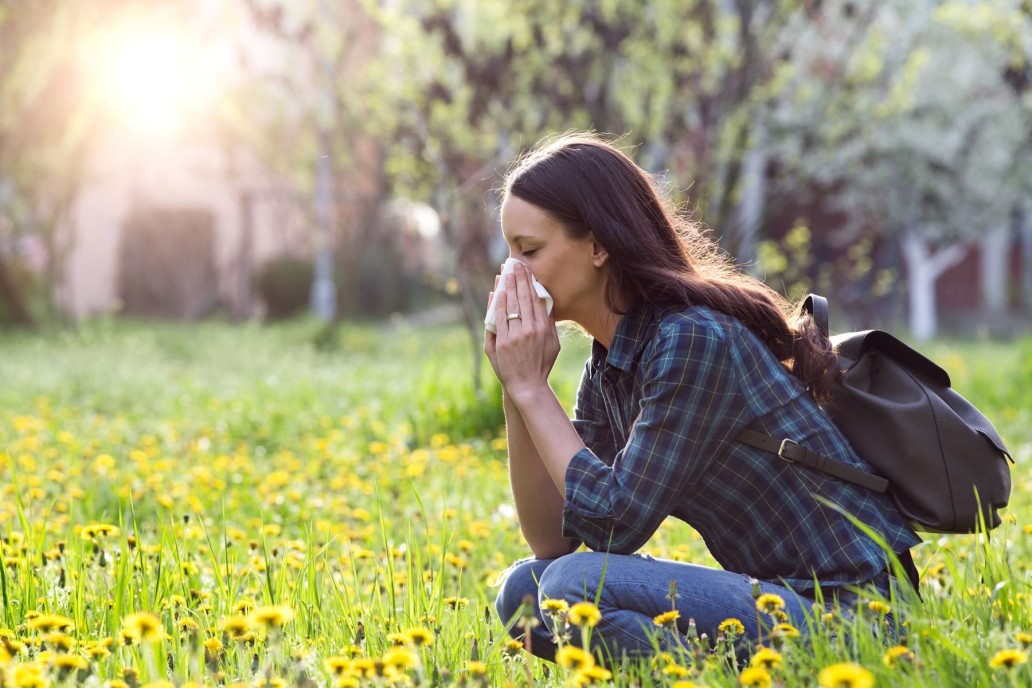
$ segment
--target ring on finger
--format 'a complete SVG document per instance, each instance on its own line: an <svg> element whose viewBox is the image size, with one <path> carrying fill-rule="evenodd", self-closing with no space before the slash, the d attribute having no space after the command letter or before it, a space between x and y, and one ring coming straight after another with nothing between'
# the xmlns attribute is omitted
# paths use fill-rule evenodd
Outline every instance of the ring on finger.
<svg viewBox="0 0 1032 688"><path fill-rule="evenodd" d="M507 314L506 319L508 321L521 318L521 314L518 312L515 312Z"/></svg>

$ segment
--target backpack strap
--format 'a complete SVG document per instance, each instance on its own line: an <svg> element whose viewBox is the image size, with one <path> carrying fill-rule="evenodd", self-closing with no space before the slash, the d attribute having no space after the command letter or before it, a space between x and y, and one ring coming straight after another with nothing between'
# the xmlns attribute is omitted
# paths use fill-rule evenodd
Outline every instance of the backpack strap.
<svg viewBox="0 0 1032 688"><path fill-rule="evenodd" d="M811 315L821 334L825 337L829 337L829 307L827 298L811 293L805 298L802 308L803 312Z"/></svg>
<svg viewBox="0 0 1032 688"><path fill-rule="evenodd" d="M889 481L883 477L861 470L808 449L791 439L779 439L757 432L746 429L738 433L737 440L748 445L773 453L789 463L798 463L826 474L880 493L887 492Z"/></svg>

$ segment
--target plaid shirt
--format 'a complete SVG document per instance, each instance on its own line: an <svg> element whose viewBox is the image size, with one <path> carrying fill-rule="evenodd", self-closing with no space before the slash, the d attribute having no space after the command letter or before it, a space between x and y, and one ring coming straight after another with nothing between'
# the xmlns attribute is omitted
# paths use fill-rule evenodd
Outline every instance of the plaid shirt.
<svg viewBox="0 0 1032 688"><path fill-rule="evenodd" d="M816 500L814 494L837 505L882 536L897 554L921 541L902 519L888 497L780 459L775 455L734 440L745 427L780 438L790 438L813 450L865 470L870 470L800 384L745 325L733 318L698 305L665 316L651 311L622 316L608 352L596 340L578 391L573 423L587 447L574 456L566 472L565 536L577 538L593 550L627 554L642 547L668 515L685 521L701 534L714 558L727 570L786 585L802 593L813 590L815 578L824 588L867 582L886 568L886 557L878 545L840 513Z"/></svg>

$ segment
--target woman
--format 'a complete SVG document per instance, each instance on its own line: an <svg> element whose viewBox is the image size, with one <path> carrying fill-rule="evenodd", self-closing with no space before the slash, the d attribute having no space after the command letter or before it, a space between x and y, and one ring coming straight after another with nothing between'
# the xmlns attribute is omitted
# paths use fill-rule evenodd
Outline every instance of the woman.
<svg viewBox="0 0 1032 688"><path fill-rule="evenodd" d="M679 631L686 632L690 619L713 639L725 618L755 619L754 587L783 597L788 618L805 633L805 616L819 593L855 601L854 586L869 583L888 596L891 583L884 550L843 514L847 512L881 536L897 554L920 542L885 496L791 463L735 439L744 428L787 439L858 468L868 470L820 407L837 373L833 348L807 317L788 318L789 305L771 289L734 269L707 238L675 215L649 175L616 148L592 134L559 137L523 158L506 177L501 211L503 232L512 256L523 263L495 289L497 334L486 333L485 351L503 388L512 490L520 526L534 556L510 567L496 603L502 621L513 620L525 599L597 600L602 617L594 636L606 652L636 654L654 652L649 629L655 616L671 610L671 580L676 584ZM573 321L593 337L592 351L581 381L572 422L546 380L559 351L556 321ZM722 570L634 555L670 514L688 523L701 534ZM539 620L531 645L533 653L551 659L555 649L545 616L535 608ZM555 299L551 316L531 288L532 274ZM756 639L755 623L745 623L748 635Z"/></svg>

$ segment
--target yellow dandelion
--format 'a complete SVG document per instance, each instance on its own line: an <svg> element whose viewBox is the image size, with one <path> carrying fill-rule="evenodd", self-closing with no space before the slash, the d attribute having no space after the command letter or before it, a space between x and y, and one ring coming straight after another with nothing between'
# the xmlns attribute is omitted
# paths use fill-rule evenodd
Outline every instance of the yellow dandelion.
<svg viewBox="0 0 1032 688"><path fill-rule="evenodd" d="M13 667L9 675L10 684L19 688L45 688L50 684L44 673L44 667L37 664L20 664Z"/></svg>
<svg viewBox="0 0 1032 688"><path fill-rule="evenodd" d="M350 658L339 656L334 656L325 660L324 664L329 672L336 676L341 676L352 671L353 662Z"/></svg>
<svg viewBox="0 0 1032 688"><path fill-rule="evenodd" d="M676 678L686 678L692 674L692 670L686 667L673 663L671 663L664 667L661 672L665 676Z"/></svg>
<svg viewBox="0 0 1032 688"><path fill-rule="evenodd" d="M391 645L397 647L409 644L410 638L406 633L400 632L387 633L386 639Z"/></svg>
<svg viewBox="0 0 1032 688"><path fill-rule="evenodd" d="M588 686L611 680L612 675L610 671L597 665L594 665L585 669L576 672L572 680L573 685L578 686Z"/></svg>
<svg viewBox="0 0 1032 688"><path fill-rule="evenodd" d="M656 626L670 630L676 630L676 623L680 616L679 611L675 610L670 610L654 617L653 621Z"/></svg>
<svg viewBox="0 0 1032 688"><path fill-rule="evenodd" d="M733 636L742 636L745 632L745 627L741 620L732 617L721 622L718 627L718 631L726 635Z"/></svg>
<svg viewBox="0 0 1032 688"><path fill-rule="evenodd" d="M795 638L799 636L800 634L799 630L793 625L789 623L778 623L771 630L771 637L779 639Z"/></svg>
<svg viewBox="0 0 1032 688"><path fill-rule="evenodd" d="M874 684L873 674L865 668L852 662L844 662L827 666L820 671L818 677L818 682L821 688L872 688Z"/></svg>
<svg viewBox="0 0 1032 688"><path fill-rule="evenodd" d="M218 624L219 629L228 634L231 639L236 640L242 640L251 630L251 623L249 618L238 614L221 618Z"/></svg>
<svg viewBox="0 0 1032 688"><path fill-rule="evenodd" d="M912 663L915 659L915 655L908 647L897 645L888 649L883 656L882 659L884 665L891 668L902 662Z"/></svg>
<svg viewBox="0 0 1032 688"><path fill-rule="evenodd" d="M1015 634L1016 640L1024 647L1032 647L1032 633L1024 632L1020 631Z"/></svg>
<svg viewBox="0 0 1032 688"><path fill-rule="evenodd" d="M157 616L149 612L139 612L126 616L123 620L123 630L138 642L154 642L162 640L165 636L163 624Z"/></svg>
<svg viewBox="0 0 1032 688"><path fill-rule="evenodd" d="M90 665L87 659L79 655L71 654L58 654L51 657L50 662L59 672L68 672L88 669Z"/></svg>
<svg viewBox="0 0 1032 688"><path fill-rule="evenodd" d="M602 617L601 612L593 603L586 602L579 602L571 606L568 612L567 617L570 623L576 626L582 626L590 628L596 626Z"/></svg>
<svg viewBox="0 0 1032 688"><path fill-rule="evenodd" d="M550 598L544 600L541 605L541 610L548 615L556 618L560 617L568 612L570 607L567 601L562 599L554 599Z"/></svg>
<svg viewBox="0 0 1032 688"><path fill-rule="evenodd" d="M388 651L383 657L383 661L388 665L400 671L405 671L417 666L419 662L418 656L410 649L405 647L395 647Z"/></svg>
<svg viewBox="0 0 1032 688"><path fill-rule="evenodd" d="M204 642L204 646L207 653L211 655L216 656L222 653L224 649L223 643L217 637L210 637Z"/></svg>
<svg viewBox="0 0 1032 688"><path fill-rule="evenodd" d="M27 627L31 630L43 632L60 631L67 632L74 629L74 624L71 619L60 615L52 614L39 614L28 620Z"/></svg>
<svg viewBox="0 0 1032 688"><path fill-rule="evenodd" d="M470 676L482 677L486 675L487 671L487 666L484 662L478 661L468 661L466 668Z"/></svg>
<svg viewBox="0 0 1032 688"><path fill-rule="evenodd" d="M772 679L767 670L761 667L752 666L743 670L740 675L739 680L740 685L751 688L770 688L772 685Z"/></svg>
<svg viewBox="0 0 1032 688"><path fill-rule="evenodd" d="M702 688L691 681L685 680L678 680L671 685L671 688Z"/></svg>
<svg viewBox="0 0 1032 688"><path fill-rule="evenodd" d="M74 639L70 636L64 633L58 632L52 632L44 635L41 639L44 644L50 649L65 652L71 651L75 643Z"/></svg>
<svg viewBox="0 0 1032 688"><path fill-rule="evenodd" d="M502 651L503 657L510 659L514 658L520 655L523 649L523 644L520 640L510 639L503 644Z"/></svg>
<svg viewBox="0 0 1032 688"><path fill-rule="evenodd" d="M782 662L782 655L778 652L770 648L765 647L761 647L753 654L750 660L750 666L763 668L769 671L776 669Z"/></svg>
<svg viewBox="0 0 1032 688"><path fill-rule="evenodd" d="M871 600L867 606L872 611L883 616L889 614L891 611L891 607L883 601L877 600Z"/></svg>
<svg viewBox="0 0 1032 688"><path fill-rule="evenodd" d="M443 600L445 604L452 610L458 610L463 608L468 605L469 601L467 598L455 597L448 597Z"/></svg>
<svg viewBox="0 0 1032 688"><path fill-rule="evenodd" d="M989 666L994 669L1001 669L999 668L1009 669L1026 663L1028 659L1028 654L1022 650L1016 649L1005 649L996 653L989 661Z"/></svg>
<svg viewBox="0 0 1032 688"><path fill-rule="evenodd" d="M249 615L249 620L252 626L268 629L279 629L292 620L294 616L294 612L289 606L283 605L276 605L274 606L266 606L255 608Z"/></svg>
<svg viewBox="0 0 1032 688"><path fill-rule="evenodd" d="M773 593L765 593L756 598L756 607L758 611L768 614L773 614L783 609L785 605L785 603L782 597Z"/></svg>
<svg viewBox="0 0 1032 688"><path fill-rule="evenodd" d="M427 647L433 644L434 636L433 632L424 627L409 627L404 632L408 637L410 643L416 647Z"/></svg>
<svg viewBox="0 0 1032 688"><path fill-rule="evenodd" d="M579 647L568 644L556 651L555 658L556 663L563 668L574 671L582 671L595 665L595 661L593 657L590 653Z"/></svg>

